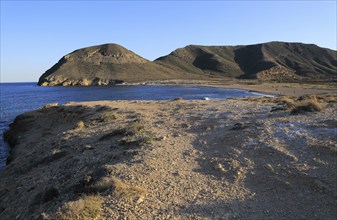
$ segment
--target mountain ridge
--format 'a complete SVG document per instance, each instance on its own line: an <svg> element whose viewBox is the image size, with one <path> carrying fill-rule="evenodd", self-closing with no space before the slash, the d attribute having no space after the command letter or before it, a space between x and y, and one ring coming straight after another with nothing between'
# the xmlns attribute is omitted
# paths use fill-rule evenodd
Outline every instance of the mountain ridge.
<svg viewBox="0 0 337 220"><path fill-rule="evenodd" d="M270 42L250 45L226 46L213 46L191 45L174 50L169 54L150 61L117 44L105 44L82 48L74 51L62 57L59 62L49 69L40 77L38 85L46 86L61 85L65 86L74 85L106 85L124 82L136 82L162 80L177 79L209 79L213 77L220 78L256 79L260 81L290 82L307 81L324 81L337 80L337 52L327 48L322 48L314 44L294 43L274 41Z"/></svg>

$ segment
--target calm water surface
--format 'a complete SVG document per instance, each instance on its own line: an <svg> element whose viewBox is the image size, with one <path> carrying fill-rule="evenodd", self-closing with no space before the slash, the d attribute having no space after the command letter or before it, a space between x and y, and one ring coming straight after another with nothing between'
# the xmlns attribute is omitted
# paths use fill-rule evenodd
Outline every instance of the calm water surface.
<svg viewBox="0 0 337 220"><path fill-rule="evenodd" d="M252 93L244 90L189 86L130 86L84 87L42 87L36 86L36 83L0 83L0 108L1 112L0 119L0 134L4 132L15 118L19 114L39 108L47 104L56 102L60 104L66 103L72 101L85 101L108 100L167 100L179 97L189 100L197 100L206 98L213 99L219 99L234 98L252 96L259 96L263 94ZM3 136L1 135L0 140L0 170L5 166L8 148L7 144L3 140Z"/></svg>

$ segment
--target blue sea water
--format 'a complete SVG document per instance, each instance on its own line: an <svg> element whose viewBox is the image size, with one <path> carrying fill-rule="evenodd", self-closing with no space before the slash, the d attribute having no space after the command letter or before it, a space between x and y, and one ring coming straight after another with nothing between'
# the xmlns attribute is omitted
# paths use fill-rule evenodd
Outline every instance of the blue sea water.
<svg viewBox="0 0 337 220"><path fill-rule="evenodd" d="M71 87L44 87L36 86L36 83L0 83L0 108L1 112L0 119L0 171L5 165L8 152L8 147L3 138L3 133L18 114L40 108L49 103L57 103L61 104L73 101L85 101L108 100L167 100L180 97L186 100L197 100L206 98L213 99L222 99L264 95L243 90L235 89L230 89L190 86L131 86L121 85L115 86Z"/></svg>

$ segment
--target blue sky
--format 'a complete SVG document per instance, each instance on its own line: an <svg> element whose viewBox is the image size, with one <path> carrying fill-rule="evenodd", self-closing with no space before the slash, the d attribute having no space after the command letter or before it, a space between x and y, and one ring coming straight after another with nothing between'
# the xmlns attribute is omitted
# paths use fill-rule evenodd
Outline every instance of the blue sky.
<svg viewBox="0 0 337 220"><path fill-rule="evenodd" d="M117 43L150 60L163 56L178 48L191 44L208 45L241 45L275 41L313 43L320 46L336 50L336 1L183 1L56 1L1 1L1 82L33 82L38 80L39 76L58 61L62 56L79 48L106 43Z"/></svg>

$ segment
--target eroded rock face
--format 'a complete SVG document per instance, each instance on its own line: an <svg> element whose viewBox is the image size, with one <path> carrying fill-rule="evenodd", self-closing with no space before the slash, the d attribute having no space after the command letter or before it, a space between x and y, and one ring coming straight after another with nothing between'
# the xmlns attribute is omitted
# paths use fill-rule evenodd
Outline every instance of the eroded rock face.
<svg viewBox="0 0 337 220"><path fill-rule="evenodd" d="M257 77L260 81L269 82L295 82L301 80L303 77L300 76L295 73L296 72L292 70L281 66L275 66L271 68L266 70L261 71L257 73Z"/></svg>
<svg viewBox="0 0 337 220"><path fill-rule="evenodd" d="M73 80L65 78L56 78L54 77L41 83L41 86L99 86L114 85L123 83L124 81L121 80L105 79L96 78L92 80L88 79L77 80Z"/></svg>

